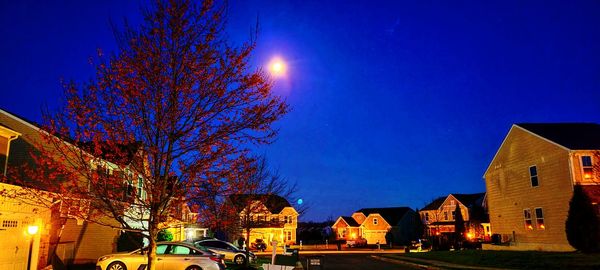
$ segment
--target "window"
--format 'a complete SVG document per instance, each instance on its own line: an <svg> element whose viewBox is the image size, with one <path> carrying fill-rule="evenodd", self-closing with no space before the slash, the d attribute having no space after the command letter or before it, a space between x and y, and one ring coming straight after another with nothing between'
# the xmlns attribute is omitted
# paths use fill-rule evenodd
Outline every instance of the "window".
<svg viewBox="0 0 600 270"><path fill-rule="evenodd" d="M170 254L181 255L185 255L190 254L191 249L187 247L183 246L176 245L172 245L171 249Z"/></svg>
<svg viewBox="0 0 600 270"><path fill-rule="evenodd" d="M137 194L140 199L145 199L146 197L146 195L144 189L143 190L144 182L142 176L140 175L137 180Z"/></svg>
<svg viewBox="0 0 600 270"><path fill-rule="evenodd" d="M14 228L18 227L18 221L14 220L3 220L2 223L2 228Z"/></svg>
<svg viewBox="0 0 600 270"><path fill-rule="evenodd" d="M288 220L288 216L284 216L284 223L289 223Z"/></svg>
<svg viewBox="0 0 600 270"><path fill-rule="evenodd" d="M529 168L530 177L531 185L532 187L536 187L539 186L538 175L537 171L537 167L535 165L530 167Z"/></svg>
<svg viewBox="0 0 600 270"><path fill-rule="evenodd" d="M425 222L428 222L429 220L429 213L425 213Z"/></svg>
<svg viewBox="0 0 600 270"><path fill-rule="evenodd" d="M288 223L291 223L289 224L293 223L293 217L292 216L288 216Z"/></svg>
<svg viewBox="0 0 600 270"><path fill-rule="evenodd" d="M444 211L444 220L448 220L448 212L446 211Z"/></svg>
<svg viewBox="0 0 600 270"><path fill-rule="evenodd" d="M450 205L453 206L455 205L455 201L454 200L450 200Z"/></svg>
<svg viewBox="0 0 600 270"><path fill-rule="evenodd" d="M593 177L593 171L592 160L591 156L582 156L581 159L582 168L583 174L583 178L586 179L592 179Z"/></svg>
<svg viewBox="0 0 600 270"><path fill-rule="evenodd" d="M452 220L455 220L456 219L456 215L455 211L453 211L451 212L452 216Z"/></svg>
<svg viewBox="0 0 600 270"><path fill-rule="evenodd" d="M533 230L531 215L531 210L529 209L524 209L524 214L525 228L528 230Z"/></svg>
<svg viewBox="0 0 600 270"><path fill-rule="evenodd" d="M287 241L291 241L292 239L292 235L291 231L288 231L287 234Z"/></svg>
<svg viewBox="0 0 600 270"><path fill-rule="evenodd" d="M168 245L158 245L157 247L156 254L162 255L163 253L164 255L167 249Z"/></svg>
<svg viewBox="0 0 600 270"><path fill-rule="evenodd" d="M373 218L373 225L378 225L378 219L377 218Z"/></svg>
<svg viewBox="0 0 600 270"><path fill-rule="evenodd" d="M543 212L542 208L535 208L536 222L536 228L539 230L544 230L545 228L544 221Z"/></svg>

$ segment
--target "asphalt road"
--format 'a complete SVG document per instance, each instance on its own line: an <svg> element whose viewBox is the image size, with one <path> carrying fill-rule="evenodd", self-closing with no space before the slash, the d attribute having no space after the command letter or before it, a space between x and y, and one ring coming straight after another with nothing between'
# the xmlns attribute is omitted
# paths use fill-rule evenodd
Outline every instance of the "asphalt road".
<svg viewBox="0 0 600 270"><path fill-rule="evenodd" d="M412 268L405 265L392 263L379 260L371 257L371 254L326 254L328 255L323 255L324 267L320 268L313 266L307 266L307 258L311 256L300 256L305 270L314 270L318 269L329 270L366 270L364 269L373 270L413 270L417 268Z"/></svg>

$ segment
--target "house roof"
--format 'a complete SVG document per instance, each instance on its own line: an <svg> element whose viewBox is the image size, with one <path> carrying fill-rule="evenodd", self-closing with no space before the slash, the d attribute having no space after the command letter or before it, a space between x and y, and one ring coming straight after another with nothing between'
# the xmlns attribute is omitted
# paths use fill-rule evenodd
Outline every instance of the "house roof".
<svg viewBox="0 0 600 270"><path fill-rule="evenodd" d="M360 212L367 216L371 214L378 214L382 216L391 226L398 224L400 220L404 217L405 214L412 210L408 207L389 207L387 208L364 208L355 212Z"/></svg>
<svg viewBox="0 0 600 270"><path fill-rule="evenodd" d="M436 210L440 207L447 197L439 197L421 209L420 211L435 210Z"/></svg>
<svg viewBox="0 0 600 270"><path fill-rule="evenodd" d="M235 205L238 211L240 211L248 205L249 201L259 201L263 203L271 213L279 213L286 207L291 207L288 201L284 198L280 196L272 194L234 194L229 196L230 201Z"/></svg>
<svg viewBox="0 0 600 270"><path fill-rule="evenodd" d="M591 150L600 149L600 125L595 123L520 123L516 125L535 134L571 150Z"/></svg>
<svg viewBox="0 0 600 270"><path fill-rule="evenodd" d="M78 146L84 150L90 153L99 153L99 157L112 163L120 165L127 165L131 163L138 152L142 145L141 142L123 143L99 142L101 143L88 142L83 143L79 143Z"/></svg>
<svg viewBox="0 0 600 270"><path fill-rule="evenodd" d="M470 208L475 205L477 205L482 206L485 193L477 193L473 194L450 194L453 196L460 202L468 208Z"/></svg>
<svg viewBox="0 0 600 270"><path fill-rule="evenodd" d="M360 226L354 218L346 216L342 216L339 218L341 218L349 225L347 226L354 227L358 227Z"/></svg>

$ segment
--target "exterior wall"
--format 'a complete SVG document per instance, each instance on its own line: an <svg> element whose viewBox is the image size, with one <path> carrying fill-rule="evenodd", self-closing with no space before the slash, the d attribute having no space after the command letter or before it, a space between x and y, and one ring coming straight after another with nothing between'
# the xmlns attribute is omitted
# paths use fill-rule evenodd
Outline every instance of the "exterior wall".
<svg viewBox="0 0 600 270"><path fill-rule="evenodd" d="M590 156L595 167L600 161L598 155L596 157L597 151L571 151L572 176L573 181L578 184L589 185L587 184L592 184L596 185L600 183L599 175L596 173L598 172L592 173L592 178L587 178L583 177L583 172L581 156ZM596 170L596 168L593 169Z"/></svg>
<svg viewBox="0 0 600 270"><path fill-rule="evenodd" d="M57 256L66 264L77 264L92 263L96 261L100 256L116 252L116 241L118 236L119 230L89 222L79 222L75 219L69 218L65 223L59 243L57 247ZM108 223L113 221L106 220Z"/></svg>
<svg viewBox="0 0 600 270"><path fill-rule="evenodd" d="M367 239L367 244L386 244L387 242L385 238L385 234L391 229L391 226L387 223L383 217L378 214L370 214L364 221L361 225L363 238ZM377 224L373 223L374 219L377 219Z"/></svg>
<svg viewBox="0 0 600 270"><path fill-rule="evenodd" d="M253 214L253 218L258 215L264 215L266 220L273 221L271 220L277 221L283 225L281 226L277 226L261 228L252 228L250 231L250 236L247 243L253 243L257 239L261 239L266 240L268 246L272 245L269 243L274 240L278 241L278 245L286 245L295 244L297 241L297 236L298 214L293 207L286 207L276 214L269 213L265 206L261 206L263 207L262 211L257 211L261 214ZM241 233L242 237L246 238L246 233L242 228ZM243 217L243 212L239 214ZM288 222L286 222L286 216Z"/></svg>
<svg viewBox="0 0 600 270"><path fill-rule="evenodd" d="M363 213L357 212L352 214L352 218L355 219L358 224L362 224L366 218L366 217Z"/></svg>
<svg viewBox="0 0 600 270"><path fill-rule="evenodd" d="M528 132L514 125L489 167L485 175L490 220L492 232L502 234L504 242L510 240L521 246L547 246L547 247L568 245L565 233L565 222L568 210L568 204L572 194L572 187L569 155L567 150ZM535 229L535 210L539 207L543 208L545 230ZM539 186L532 188L529 172L529 166L537 165ZM531 209L532 215L533 230L526 230L523 209Z"/></svg>

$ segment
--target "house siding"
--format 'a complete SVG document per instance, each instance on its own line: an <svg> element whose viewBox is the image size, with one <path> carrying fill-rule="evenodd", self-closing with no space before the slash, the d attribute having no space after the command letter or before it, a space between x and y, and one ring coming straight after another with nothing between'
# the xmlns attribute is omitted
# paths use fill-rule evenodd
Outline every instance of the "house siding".
<svg viewBox="0 0 600 270"><path fill-rule="evenodd" d="M486 185L490 220L492 232L502 235L503 240L511 240L515 244L544 250L546 246L553 250L572 250L567 241L565 233L565 222L568 210L568 204L572 194L572 189L569 154L568 150L515 126L513 126L484 176ZM535 208L543 208L545 230L538 230L535 226ZM532 187L528 168L534 164L537 168L539 186ZM531 209L532 213L533 230L526 230L523 209Z"/></svg>

